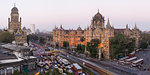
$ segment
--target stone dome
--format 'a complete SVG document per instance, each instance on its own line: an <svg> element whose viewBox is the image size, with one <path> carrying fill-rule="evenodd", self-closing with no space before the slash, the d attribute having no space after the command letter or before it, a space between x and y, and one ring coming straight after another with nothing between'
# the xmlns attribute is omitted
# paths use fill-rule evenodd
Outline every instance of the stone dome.
<svg viewBox="0 0 150 75"><path fill-rule="evenodd" d="M98 12L93 18L93 20L99 20L103 19L103 16Z"/></svg>
<svg viewBox="0 0 150 75"><path fill-rule="evenodd" d="M18 8L14 7L13 7L11 11L12 14L18 14Z"/></svg>

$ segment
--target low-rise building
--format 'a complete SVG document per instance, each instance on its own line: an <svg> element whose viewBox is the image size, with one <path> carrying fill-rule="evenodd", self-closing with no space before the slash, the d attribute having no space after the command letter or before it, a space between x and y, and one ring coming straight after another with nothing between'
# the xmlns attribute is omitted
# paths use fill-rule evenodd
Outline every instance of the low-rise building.
<svg viewBox="0 0 150 75"><path fill-rule="evenodd" d="M36 69L36 57L32 56L30 56L30 48L24 46L20 46L12 44L0 44L0 75L12 75L16 69L17 70L19 71L19 72Z"/></svg>

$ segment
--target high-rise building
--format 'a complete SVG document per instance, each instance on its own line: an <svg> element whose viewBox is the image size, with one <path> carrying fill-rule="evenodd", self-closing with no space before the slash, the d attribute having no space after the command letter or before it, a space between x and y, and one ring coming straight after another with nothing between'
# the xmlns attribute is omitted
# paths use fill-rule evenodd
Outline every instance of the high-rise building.
<svg viewBox="0 0 150 75"><path fill-rule="evenodd" d="M15 43L21 45L22 45L27 42L27 36L26 29L24 26L22 30L21 28L21 16L19 21L19 16L18 9L14 4L14 6L11 10L11 18L8 18L8 31L13 34L14 34L15 38Z"/></svg>
<svg viewBox="0 0 150 75"><path fill-rule="evenodd" d="M40 33L40 30L38 29L36 29L36 34Z"/></svg>
<svg viewBox="0 0 150 75"><path fill-rule="evenodd" d="M31 28L30 29L33 35L34 33L35 35L35 24L31 24Z"/></svg>

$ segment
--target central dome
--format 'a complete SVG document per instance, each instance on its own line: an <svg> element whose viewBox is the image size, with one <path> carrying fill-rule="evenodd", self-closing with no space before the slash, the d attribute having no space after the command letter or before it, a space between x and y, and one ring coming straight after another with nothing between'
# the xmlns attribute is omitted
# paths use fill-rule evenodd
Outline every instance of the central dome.
<svg viewBox="0 0 150 75"><path fill-rule="evenodd" d="M13 15L14 14L18 14L18 8L14 7L13 7L11 11Z"/></svg>
<svg viewBox="0 0 150 75"><path fill-rule="evenodd" d="M93 18L93 19L98 20L103 19L102 15L98 12Z"/></svg>

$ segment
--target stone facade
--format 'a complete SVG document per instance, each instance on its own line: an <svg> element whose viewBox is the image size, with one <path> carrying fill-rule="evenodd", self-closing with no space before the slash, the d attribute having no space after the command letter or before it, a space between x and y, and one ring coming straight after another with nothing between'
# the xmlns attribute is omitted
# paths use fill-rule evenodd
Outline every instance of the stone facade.
<svg viewBox="0 0 150 75"><path fill-rule="evenodd" d="M11 18L8 18L8 31L11 33L15 35L15 40L16 44L21 44L21 45L27 42L27 37L26 28L24 27L22 31L21 26L21 16L19 21L19 16L18 9L14 6L11 11Z"/></svg>
<svg viewBox="0 0 150 75"><path fill-rule="evenodd" d="M139 34L139 28L138 30L136 26L133 30L128 29L130 28L122 29L113 29L115 28L110 25L109 18L105 27L104 23L105 24L104 20L105 21L103 16L99 13L99 10L98 13L92 18L91 25L85 29L83 31L80 26L76 29L78 30L66 30L61 26L63 25L59 26L61 27L59 28L55 26L55 28L53 30L53 41L60 46L63 46L63 41L65 41L69 42L69 46L75 46L75 47L79 44L85 44L85 45L93 39L98 39L102 42L103 46L100 50L99 52L100 56L99 54L100 58L102 56L106 59L110 59L110 51L111 53L109 46L110 48L109 44L110 46L110 41L109 41L111 37L114 37L115 33L120 32L121 32L126 35L130 36L132 39L133 37L137 39L136 43L138 46ZM81 37L84 37L85 39L85 41L80 41Z"/></svg>
<svg viewBox="0 0 150 75"><path fill-rule="evenodd" d="M136 44L135 44L137 48L139 47L139 43L141 31L137 28L136 23L135 26L133 29L128 28L128 24L127 23L126 28L122 29L116 29L114 30L114 34L119 33L117 32L127 35L125 36L129 36L131 38L135 38Z"/></svg>

